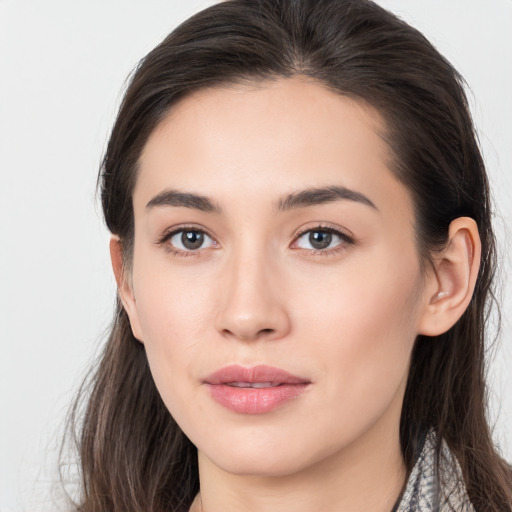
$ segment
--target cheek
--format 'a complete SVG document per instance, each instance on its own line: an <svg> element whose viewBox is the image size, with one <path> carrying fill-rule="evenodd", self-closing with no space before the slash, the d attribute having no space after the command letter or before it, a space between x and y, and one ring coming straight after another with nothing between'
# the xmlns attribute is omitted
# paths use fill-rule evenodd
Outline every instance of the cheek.
<svg viewBox="0 0 512 512"><path fill-rule="evenodd" d="M158 344L166 342L169 346L177 344L183 347L193 346L195 342L211 316L211 312L208 303L208 293L204 286L196 287L190 282L182 282L178 279L171 279L161 274L156 281L147 280L137 297L137 305L142 329L145 335L145 341L151 344ZM172 336L173 343L167 343Z"/></svg>
<svg viewBox="0 0 512 512"><path fill-rule="evenodd" d="M297 284L293 294L296 298L293 309L300 309L301 313L296 315L298 321L305 316L314 322L315 317L323 320L316 323L319 328L329 325L329 329L337 326L341 333L348 334L347 329L357 332L375 328L385 336L387 331L410 325L414 320L422 289L420 268L415 255L397 257L396 251L386 251L380 250L368 254L363 257L354 256L351 260L337 267L309 271L295 272L295 279L290 276Z"/></svg>
<svg viewBox="0 0 512 512"><path fill-rule="evenodd" d="M348 266L338 272L330 272L329 279L320 279L321 287L313 281L302 283L302 288L310 291L296 302L296 321L304 346L312 360L318 361L322 367L321 374L328 388L325 396L337 396L343 405L343 417L362 418L374 414L378 416L399 391L408 371L410 355L416 336L415 326L419 309L421 288L421 273L414 257L401 260L383 256L372 260L372 264L366 265L364 261L358 261L357 268Z"/></svg>
<svg viewBox="0 0 512 512"><path fill-rule="evenodd" d="M194 264L195 256L190 256L191 263L181 264L173 261L174 256L168 254L162 249L155 249L147 242L135 247L134 269L133 274L134 290L140 322L146 342L150 345L158 345L163 343L171 349L175 346L186 348L195 344L198 335L208 323L211 316L211 291L214 287L210 265ZM168 343L171 336L174 343Z"/></svg>
<svg viewBox="0 0 512 512"><path fill-rule="evenodd" d="M184 382L194 381L197 376L194 362L201 360L204 353L204 341L212 338L211 331L214 321L212 302L212 290L216 287L196 270L173 270L168 261L160 265L154 258L140 259L138 267L134 268L134 289L139 320L143 334L143 341L154 380L168 408L176 408L175 402L181 395L170 391L180 389Z"/></svg>

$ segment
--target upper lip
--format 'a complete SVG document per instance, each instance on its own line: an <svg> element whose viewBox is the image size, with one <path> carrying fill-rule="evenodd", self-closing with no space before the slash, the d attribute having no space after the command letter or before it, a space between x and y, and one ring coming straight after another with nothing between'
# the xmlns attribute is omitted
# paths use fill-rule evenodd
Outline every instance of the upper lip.
<svg viewBox="0 0 512 512"><path fill-rule="evenodd" d="M237 382L255 383L267 382L275 384L302 384L309 383L309 380L292 374L282 369L276 367L264 365L259 365L251 367L246 367L239 365L232 365L221 368L205 378L205 383L215 385Z"/></svg>

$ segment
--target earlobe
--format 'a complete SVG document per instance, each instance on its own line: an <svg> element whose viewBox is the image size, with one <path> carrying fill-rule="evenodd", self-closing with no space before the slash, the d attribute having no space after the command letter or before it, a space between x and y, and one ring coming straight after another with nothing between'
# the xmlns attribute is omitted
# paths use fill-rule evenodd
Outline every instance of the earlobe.
<svg viewBox="0 0 512 512"><path fill-rule="evenodd" d="M128 315L134 337L143 343L142 332L138 316L135 297L133 292L133 288L129 277L126 272L123 261L123 247L122 242L118 236L113 235L110 240L110 251L112 267L117 285L118 292L122 305Z"/></svg>
<svg viewBox="0 0 512 512"><path fill-rule="evenodd" d="M420 320L418 334L430 336L437 336L449 330L462 315L468 306L473 294L480 264L481 244L476 223L472 218L462 217L454 220L450 225L448 242L445 248L434 257L433 270L427 278L429 282L426 287L427 293L424 310Z"/></svg>

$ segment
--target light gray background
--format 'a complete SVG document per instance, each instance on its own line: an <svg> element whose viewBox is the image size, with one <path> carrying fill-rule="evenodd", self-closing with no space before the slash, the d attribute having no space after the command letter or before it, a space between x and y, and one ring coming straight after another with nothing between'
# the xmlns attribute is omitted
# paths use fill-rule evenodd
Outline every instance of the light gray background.
<svg viewBox="0 0 512 512"><path fill-rule="evenodd" d="M107 248L108 236L94 198L96 172L119 101L123 82L134 65L178 23L213 1L192 0L0 0L0 447L0 512L56 510L49 500L55 473L59 437L67 408L109 322L115 294ZM505 274L510 272L510 236L504 227L512 225L512 117L511 0L380 0L380 4L398 13L426 34L463 74L472 88L471 102L495 194L497 213L496 218ZM492 388L492 418L497 419L495 437L507 458L512 459L512 293L512 282L505 275L502 344L490 369Z"/></svg>

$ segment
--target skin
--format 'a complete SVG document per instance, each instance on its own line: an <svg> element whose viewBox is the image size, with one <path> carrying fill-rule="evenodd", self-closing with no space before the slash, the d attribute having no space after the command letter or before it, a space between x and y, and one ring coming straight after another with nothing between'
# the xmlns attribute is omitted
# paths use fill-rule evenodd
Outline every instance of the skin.
<svg viewBox="0 0 512 512"><path fill-rule="evenodd" d="M128 271L123 269L119 239L112 238L111 254L120 294L135 336L144 344L156 386L171 414L198 449L201 491L191 510L211 512L248 511L390 511L407 476L399 445L399 421L412 347L417 334L439 335L454 324L469 303L478 270L479 242L475 222L464 218L452 222L448 247L423 272L415 243L413 205L409 191L390 173L390 153L381 136L386 126L376 111L361 102L337 95L313 81L298 77L259 84L202 90L182 100L152 134L140 158L140 169L133 195L135 234L133 260ZM311 382L303 395L263 415L236 414L211 399L203 381L209 374L229 364L276 366ZM351 198L298 206L281 212L277 206L283 198L304 189L342 186L368 198L374 206ZM171 189L208 197L216 211L169 205L147 206L154 198ZM191 251L180 245L180 234L162 240L167 232L182 228L207 232L204 245ZM305 230L316 231L327 228L340 231L327 249L315 250Z"/></svg>

